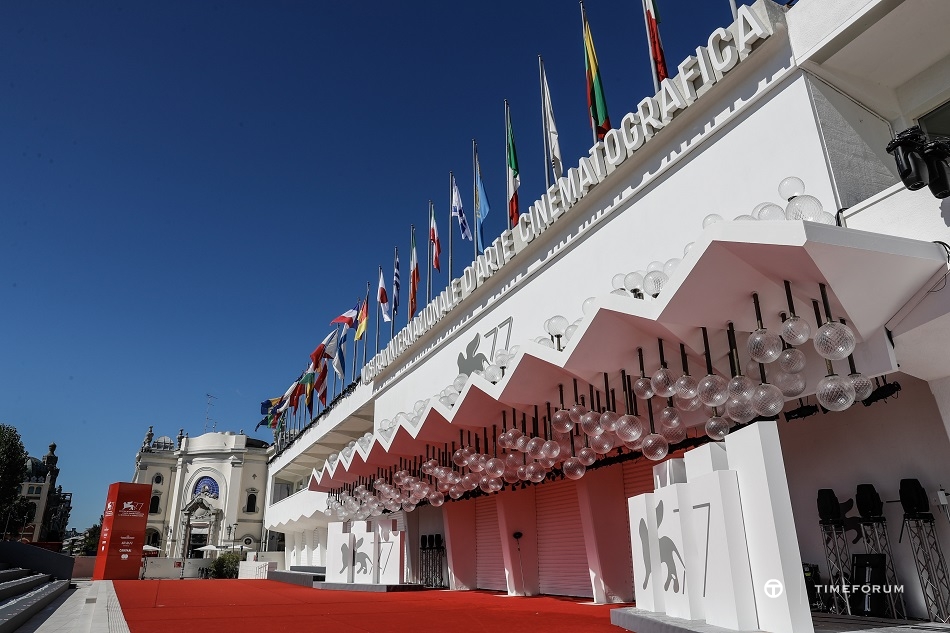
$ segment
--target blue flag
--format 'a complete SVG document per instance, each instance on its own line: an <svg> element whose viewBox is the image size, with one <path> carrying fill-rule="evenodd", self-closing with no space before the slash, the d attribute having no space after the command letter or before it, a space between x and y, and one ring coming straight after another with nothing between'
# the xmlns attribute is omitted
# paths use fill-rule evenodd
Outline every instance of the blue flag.
<svg viewBox="0 0 950 633"><path fill-rule="evenodd" d="M485 247L483 235L483 223L490 211L488 199L484 189L479 162L476 153L475 159L476 198L474 211L476 227L476 243L478 252L483 253Z"/></svg>

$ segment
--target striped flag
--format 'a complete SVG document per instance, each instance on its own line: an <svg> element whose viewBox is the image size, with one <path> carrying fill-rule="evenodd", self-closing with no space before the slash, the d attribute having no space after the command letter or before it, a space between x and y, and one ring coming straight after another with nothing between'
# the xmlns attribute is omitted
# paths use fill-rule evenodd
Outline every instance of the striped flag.
<svg viewBox="0 0 950 633"><path fill-rule="evenodd" d="M643 0L644 15L651 54L651 65L656 89L659 90L659 84L665 79L669 77L658 27L660 21L654 0Z"/></svg>
<svg viewBox="0 0 950 633"><path fill-rule="evenodd" d="M330 322L333 324L342 324L343 328L341 338L345 337L348 330L354 326L360 310L360 301L358 300L354 308L348 310Z"/></svg>
<svg viewBox="0 0 950 633"><path fill-rule="evenodd" d="M320 370L316 377L314 387L322 404L326 407L327 395L327 388L328 366L325 359L320 363Z"/></svg>
<svg viewBox="0 0 950 633"><path fill-rule="evenodd" d="M557 128L556 128L550 94L542 60L541 65L541 80L543 115L548 141L549 157L553 171L554 178L557 179L561 178L563 174L562 160L559 145Z"/></svg>
<svg viewBox="0 0 950 633"><path fill-rule="evenodd" d="M377 299L380 306L383 320L387 322L391 322L390 308L387 294L384 281L382 267L379 267L379 278L378 295Z"/></svg>
<svg viewBox="0 0 950 633"><path fill-rule="evenodd" d="M398 247L395 250L393 282L392 315L394 317L398 314L400 291L400 263L398 253Z"/></svg>
<svg viewBox="0 0 950 633"><path fill-rule="evenodd" d="M510 109L507 101L505 101L506 132L507 184L509 223L511 228L517 225L519 213L518 194L518 189L520 186L520 176L513 132L510 119Z"/></svg>
<svg viewBox="0 0 950 633"><path fill-rule="evenodd" d="M439 238L437 225L434 210L434 206L430 203L430 217L429 240L432 245L432 259L431 266L440 272L440 262L439 258L441 253L441 244Z"/></svg>
<svg viewBox="0 0 950 633"><path fill-rule="evenodd" d="M587 79L587 87L589 112L592 128L597 140L603 140L605 133L611 129L597 57L586 13L582 3L581 5L585 54L585 64Z"/></svg>
<svg viewBox="0 0 950 633"><path fill-rule="evenodd" d="M335 356L337 348L339 344L339 328L332 331L317 347L310 356L313 366L319 366L321 359L332 358Z"/></svg>
<svg viewBox="0 0 950 633"><path fill-rule="evenodd" d="M453 175L452 178L452 216L458 219L459 228L462 239L470 241L473 239L471 231L465 215L459 191Z"/></svg>
<svg viewBox="0 0 950 633"><path fill-rule="evenodd" d="M413 225L411 237L410 268L409 312L410 317L415 316L417 305L417 295L420 276L416 247L414 227Z"/></svg>
<svg viewBox="0 0 950 633"><path fill-rule="evenodd" d="M368 311L369 289L369 283L367 283L367 291L366 296L361 305L357 317L357 325L354 340L358 341L361 340L368 326Z"/></svg>
<svg viewBox="0 0 950 633"><path fill-rule="evenodd" d="M474 155L475 169L475 208L474 212L476 227L476 239L477 249L480 253L484 252L483 224L490 211L490 207L484 187L479 163L476 150Z"/></svg>

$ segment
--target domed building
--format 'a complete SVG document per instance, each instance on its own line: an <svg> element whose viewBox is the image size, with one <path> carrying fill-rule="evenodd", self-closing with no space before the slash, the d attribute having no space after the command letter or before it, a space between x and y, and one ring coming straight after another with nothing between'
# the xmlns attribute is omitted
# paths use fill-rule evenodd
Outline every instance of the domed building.
<svg viewBox="0 0 950 633"><path fill-rule="evenodd" d="M255 551L260 549L263 530L263 493L265 486L268 443L247 436L242 432L210 432L191 439L181 429L175 441L167 435L155 439L151 425L136 456L136 466L131 482L152 485L146 534L146 544L160 548L162 556L200 558L204 554L199 548L210 545L223 549Z"/></svg>
<svg viewBox="0 0 950 633"><path fill-rule="evenodd" d="M24 480L19 493L35 506L34 514L23 527L19 536L34 542L52 542L61 541L67 526L71 509L71 493L61 491L63 486L57 486L57 479L59 474L58 457L55 453L57 446L54 442L48 446L49 452L41 459L30 455L26 459Z"/></svg>

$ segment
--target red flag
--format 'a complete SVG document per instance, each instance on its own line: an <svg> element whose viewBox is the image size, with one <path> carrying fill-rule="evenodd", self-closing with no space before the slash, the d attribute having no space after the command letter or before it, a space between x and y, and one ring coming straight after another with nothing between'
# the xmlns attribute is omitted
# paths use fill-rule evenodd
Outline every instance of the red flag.
<svg viewBox="0 0 950 633"><path fill-rule="evenodd" d="M651 53L651 62L653 69L654 75L658 84L669 77L662 45L658 28L659 19L654 0L643 0L644 12L649 41L649 45Z"/></svg>
<svg viewBox="0 0 950 633"><path fill-rule="evenodd" d="M430 223L429 240L432 245L432 259L431 266L440 272L440 260L441 246L439 238L436 220L434 212L434 207L430 204Z"/></svg>

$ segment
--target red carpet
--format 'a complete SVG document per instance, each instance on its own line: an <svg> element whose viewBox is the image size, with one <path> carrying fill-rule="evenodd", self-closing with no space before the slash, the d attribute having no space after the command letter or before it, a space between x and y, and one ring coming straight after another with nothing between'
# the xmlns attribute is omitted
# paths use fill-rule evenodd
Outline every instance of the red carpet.
<svg viewBox="0 0 950 633"><path fill-rule="evenodd" d="M609 623L609 610L621 605L594 605L582 599L543 597L524 598L479 591L426 591L399 593L377 593L317 590L266 580L152 580L148 581L115 581L114 585L131 633L200 631L204 633L290 633L298 631L323 631L335 633L412 633L429 632L462 633L496 633L500 631L560 633L617 633L623 631Z"/></svg>

